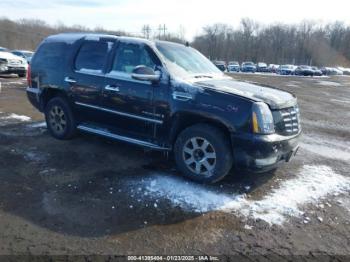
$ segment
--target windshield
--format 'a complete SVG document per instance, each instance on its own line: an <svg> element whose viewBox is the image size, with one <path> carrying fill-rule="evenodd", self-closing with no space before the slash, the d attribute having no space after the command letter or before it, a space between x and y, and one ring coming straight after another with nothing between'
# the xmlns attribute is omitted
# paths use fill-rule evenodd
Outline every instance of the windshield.
<svg viewBox="0 0 350 262"><path fill-rule="evenodd" d="M252 66L255 65L251 62L244 62L243 65L246 66Z"/></svg>
<svg viewBox="0 0 350 262"><path fill-rule="evenodd" d="M165 60L167 66L170 72L175 75L183 78L200 77L212 77L219 74L222 75L222 73L215 65L199 52L193 48L184 46L177 44L166 42L159 42L155 44L157 48L163 56Z"/></svg>
<svg viewBox="0 0 350 262"><path fill-rule="evenodd" d="M33 53L31 52L22 52L23 55L27 57L32 57L33 55Z"/></svg>

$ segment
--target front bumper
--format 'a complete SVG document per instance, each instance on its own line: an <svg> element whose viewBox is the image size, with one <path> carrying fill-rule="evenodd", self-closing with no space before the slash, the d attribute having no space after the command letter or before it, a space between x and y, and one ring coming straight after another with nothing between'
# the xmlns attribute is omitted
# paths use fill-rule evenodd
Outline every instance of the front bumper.
<svg viewBox="0 0 350 262"><path fill-rule="evenodd" d="M298 142L299 144L300 131L298 134L291 136L283 136L276 134L266 135L244 134L231 134L231 138L234 156L235 166L240 169L246 169L255 172L266 172L276 168L280 163L287 162L297 153L299 147Z"/></svg>
<svg viewBox="0 0 350 262"><path fill-rule="evenodd" d="M18 67L4 66L0 66L0 73L3 74L25 74L27 70L25 67Z"/></svg>
<svg viewBox="0 0 350 262"><path fill-rule="evenodd" d="M246 68L242 68L242 72L254 72L257 70L255 68L245 67Z"/></svg>
<svg viewBox="0 0 350 262"><path fill-rule="evenodd" d="M42 112L42 106L41 102L40 97L41 92L39 88L35 88L27 87L26 91L28 99L32 105L40 111Z"/></svg>

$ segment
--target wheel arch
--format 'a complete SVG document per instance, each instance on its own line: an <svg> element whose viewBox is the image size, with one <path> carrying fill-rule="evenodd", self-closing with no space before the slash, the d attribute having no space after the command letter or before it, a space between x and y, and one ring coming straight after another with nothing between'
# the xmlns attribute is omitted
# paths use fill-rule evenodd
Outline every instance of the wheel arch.
<svg viewBox="0 0 350 262"><path fill-rule="evenodd" d="M64 90L56 88L46 88L42 90L40 101L41 109L44 110L47 104L52 98L57 97L61 97L65 98L69 102L68 96L67 95Z"/></svg>
<svg viewBox="0 0 350 262"><path fill-rule="evenodd" d="M231 145L231 138L230 133L235 131L235 128L231 125L230 125L225 121L215 116L208 114L203 115L203 114L195 112L178 112L173 115L171 124L170 133L170 142L172 145L175 143L176 139L181 132L185 129L191 126L198 124L207 124L216 127L221 130L230 141Z"/></svg>

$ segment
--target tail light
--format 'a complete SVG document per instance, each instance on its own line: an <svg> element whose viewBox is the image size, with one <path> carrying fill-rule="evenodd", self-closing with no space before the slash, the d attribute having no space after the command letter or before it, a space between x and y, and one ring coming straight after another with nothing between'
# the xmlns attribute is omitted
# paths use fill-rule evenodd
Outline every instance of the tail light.
<svg viewBox="0 0 350 262"><path fill-rule="evenodd" d="M31 68L29 63L27 71L27 81L28 87L31 87L32 86L31 73Z"/></svg>

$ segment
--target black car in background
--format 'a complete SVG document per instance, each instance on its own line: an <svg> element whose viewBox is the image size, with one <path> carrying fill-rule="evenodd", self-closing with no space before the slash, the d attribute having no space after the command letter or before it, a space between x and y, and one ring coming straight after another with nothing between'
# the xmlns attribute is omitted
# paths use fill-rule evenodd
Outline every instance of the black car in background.
<svg viewBox="0 0 350 262"><path fill-rule="evenodd" d="M322 72L318 67L314 66L313 65L312 69L314 73L314 76L321 76L324 74Z"/></svg>
<svg viewBox="0 0 350 262"><path fill-rule="evenodd" d="M243 62L241 66L241 71L244 72L250 72L255 73L256 71L256 67L254 63L252 62Z"/></svg>
<svg viewBox="0 0 350 262"><path fill-rule="evenodd" d="M256 68L256 72L269 72L269 70L267 64L263 62L259 62L258 64L257 62Z"/></svg>
<svg viewBox="0 0 350 262"><path fill-rule="evenodd" d="M214 64L220 71L224 72L228 69L226 67L226 63L223 61L215 61L213 62Z"/></svg>
<svg viewBox="0 0 350 262"><path fill-rule="evenodd" d="M189 46L163 41L151 41L144 39L96 34L62 34L48 37L40 45L32 59L28 82L27 94L30 101L34 106L44 113L49 133L57 139L71 139L78 130L160 151L173 152L178 170L187 177L200 182L215 182L226 176L233 167L247 169L257 172L265 172L276 168L279 162L288 162L298 149L298 141L301 131L298 106L296 96L281 90L238 81L224 74L199 52Z"/></svg>
<svg viewBox="0 0 350 262"><path fill-rule="evenodd" d="M313 71L312 67L305 65L300 65L302 66L298 66L295 70L294 73L295 75L304 76L314 76L314 69Z"/></svg>

